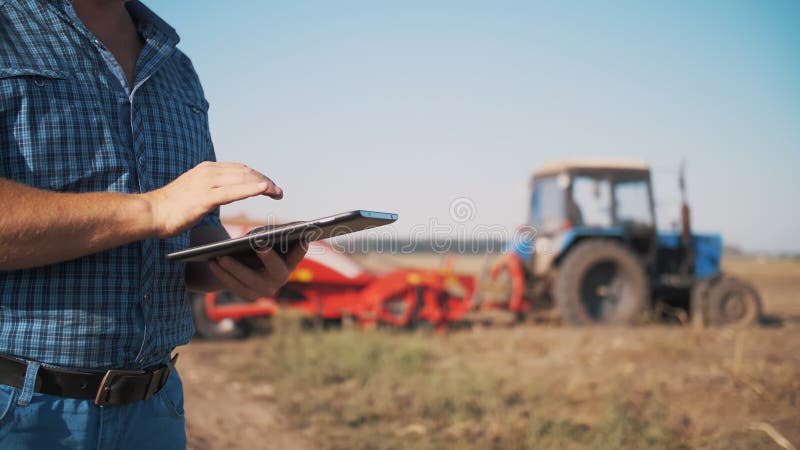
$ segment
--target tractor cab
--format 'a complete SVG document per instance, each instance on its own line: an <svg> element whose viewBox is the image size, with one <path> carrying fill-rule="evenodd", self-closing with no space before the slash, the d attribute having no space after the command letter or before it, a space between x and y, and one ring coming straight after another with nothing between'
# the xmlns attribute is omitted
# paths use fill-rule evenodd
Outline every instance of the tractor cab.
<svg viewBox="0 0 800 450"><path fill-rule="evenodd" d="M519 256L529 263L532 272L541 275L550 270L554 262L558 261L566 249L581 239L592 236L604 236L622 239L639 254L647 259L651 259L656 251L657 240L650 172L646 163L608 160L570 160L543 165L533 175L530 205L529 226L535 236L535 245L528 254L518 251Z"/></svg>
<svg viewBox="0 0 800 450"><path fill-rule="evenodd" d="M567 162L543 166L534 175L531 202L531 214L530 221L542 234L551 235L577 227L603 228L620 227L642 231L646 234L652 234L654 227L654 216L649 169L644 164L634 163L627 164L604 162L591 164L587 163Z"/></svg>

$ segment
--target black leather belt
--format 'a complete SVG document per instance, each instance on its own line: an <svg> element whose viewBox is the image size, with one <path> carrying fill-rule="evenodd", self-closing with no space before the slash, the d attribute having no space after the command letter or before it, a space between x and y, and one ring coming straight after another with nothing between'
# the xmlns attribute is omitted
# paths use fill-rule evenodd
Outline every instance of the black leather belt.
<svg viewBox="0 0 800 450"><path fill-rule="evenodd" d="M178 355L176 354L169 363L138 370L118 370L112 369L105 372L92 372L74 371L41 365L38 371L34 391L40 393L65 397L94 400L96 405L104 406L123 405L147 399L156 393L165 385L170 373L171 366L175 364ZM23 360L0 354L0 383L22 389L24 384L28 363Z"/></svg>

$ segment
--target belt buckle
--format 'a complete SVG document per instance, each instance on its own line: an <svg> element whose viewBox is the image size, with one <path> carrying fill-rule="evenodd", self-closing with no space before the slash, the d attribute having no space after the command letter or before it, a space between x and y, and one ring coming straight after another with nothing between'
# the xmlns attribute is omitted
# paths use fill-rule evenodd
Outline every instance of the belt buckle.
<svg viewBox="0 0 800 450"><path fill-rule="evenodd" d="M95 405L100 406L112 406L108 401L108 397L110 393L110 388L107 386L120 376L137 375L142 375L146 373L144 370L133 370L113 369L109 369L105 374L98 389L95 399Z"/></svg>

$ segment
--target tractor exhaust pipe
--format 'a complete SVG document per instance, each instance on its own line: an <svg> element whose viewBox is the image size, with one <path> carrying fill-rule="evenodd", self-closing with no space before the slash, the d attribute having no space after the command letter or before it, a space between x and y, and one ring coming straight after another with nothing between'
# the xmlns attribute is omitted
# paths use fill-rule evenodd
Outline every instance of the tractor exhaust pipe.
<svg viewBox="0 0 800 450"><path fill-rule="evenodd" d="M695 261L696 255L692 244L691 229L691 211L688 202L686 191L686 162L684 158L681 162L679 180L679 185L681 193L681 243L685 256L680 268L680 272L685 276L689 277L694 273L695 267Z"/></svg>
<svg viewBox="0 0 800 450"><path fill-rule="evenodd" d="M684 248L689 248L691 245L691 237L690 208L687 203L682 203L681 208L681 236L682 244Z"/></svg>
<svg viewBox="0 0 800 450"><path fill-rule="evenodd" d="M681 238L682 244L685 249L689 249L691 246L691 213L687 198L686 189L686 164L685 160L682 160L680 168L679 182L679 186L681 194Z"/></svg>

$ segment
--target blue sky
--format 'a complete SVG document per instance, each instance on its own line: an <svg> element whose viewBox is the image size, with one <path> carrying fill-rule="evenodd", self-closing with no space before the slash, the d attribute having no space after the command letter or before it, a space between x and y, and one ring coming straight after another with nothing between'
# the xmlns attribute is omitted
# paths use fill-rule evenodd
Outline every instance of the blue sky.
<svg viewBox="0 0 800 450"><path fill-rule="evenodd" d="M688 160L688 185L696 229L721 232L727 241L751 250L800 251L800 208L796 207L800 161L800 1L613 2L453 1L300 1L174 2L150 0L147 4L176 28L182 39L180 47L192 58L211 104L211 128L219 160L242 161L271 175L287 192L284 200L253 199L223 208L223 215L244 211L254 217L308 218L358 208L399 212L398 233L408 233L416 224L447 223L452 200L467 196L476 206L474 222L512 229L527 218L527 180L538 163L566 157L608 156L644 159L654 167L658 222L664 227L678 219L677 168L682 157Z"/></svg>

